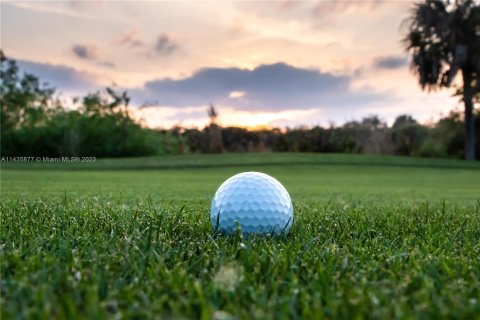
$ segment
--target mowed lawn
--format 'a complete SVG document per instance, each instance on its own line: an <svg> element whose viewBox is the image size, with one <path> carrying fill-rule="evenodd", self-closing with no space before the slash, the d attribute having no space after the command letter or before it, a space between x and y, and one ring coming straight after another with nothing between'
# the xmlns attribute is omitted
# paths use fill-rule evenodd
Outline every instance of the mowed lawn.
<svg viewBox="0 0 480 320"><path fill-rule="evenodd" d="M431 202L436 203L446 201L452 204L474 205L480 197L480 164L451 160L441 160L353 155L287 154L226 155L180 156L99 160L94 163L78 163L4 164L1 177L2 196L46 197L71 195L76 197L80 196L95 195L142 198L148 196L177 200L186 204L192 199L209 201L222 182L232 175L244 171L259 171L272 175L282 182L294 200L327 201L338 201L409 202Z"/></svg>
<svg viewBox="0 0 480 320"><path fill-rule="evenodd" d="M2 164L0 213L1 273L1 318L73 318L158 317L219 319L242 318L394 318L425 317L479 318L480 308L480 165L461 161L367 156L303 154L256 154L158 157L133 159L99 160L92 164ZM229 236L214 233L209 220L209 203L218 186L231 175L244 171L262 171L280 180L290 193L295 206L294 225L289 235L273 238Z"/></svg>

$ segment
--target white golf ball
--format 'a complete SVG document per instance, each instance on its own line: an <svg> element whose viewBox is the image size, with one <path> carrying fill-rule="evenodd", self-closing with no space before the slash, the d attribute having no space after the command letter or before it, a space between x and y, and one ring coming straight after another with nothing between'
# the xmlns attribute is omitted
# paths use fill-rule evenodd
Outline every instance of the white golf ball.
<svg viewBox="0 0 480 320"><path fill-rule="evenodd" d="M227 180L219 187L212 200L210 216L213 227L225 233L232 233L236 230L238 221L243 233L259 233L263 234L274 233L279 234L283 232L288 233L293 222L293 205L289 194L280 182L268 175L258 172L245 172L233 176Z"/></svg>

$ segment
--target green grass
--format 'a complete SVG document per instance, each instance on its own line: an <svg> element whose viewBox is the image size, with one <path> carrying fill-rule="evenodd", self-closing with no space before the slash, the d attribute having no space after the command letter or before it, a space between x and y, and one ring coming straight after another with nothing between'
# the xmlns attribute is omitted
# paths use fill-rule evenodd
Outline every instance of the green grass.
<svg viewBox="0 0 480 320"><path fill-rule="evenodd" d="M405 157L383 156L360 154L347 155L343 154L293 153L244 153L242 154L225 154L189 155L174 155L155 157L109 159L99 159L94 162L61 162L61 158L52 158L55 162L35 161L24 163L3 162L2 167L8 169L42 169L65 170L126 170L158 169L226 167L274 166L307 165L348 165L379 166L452 168L456 169L463 168L480 170L480 165L476 162L469 162L452 159L440 159Z"/></svg>
<svg viewBox="0 0 480 320"><path fill-rule="evenodd" d="M459 161L366 156L282 154L257 155L196 156L135 159L101 160L93 164L2 164L0 214L1 318L152 318L303 318L453 318L478 319L480 312L480 166ZM229 175L248 170L262 171L277 177L289 191L295 204L294 225L289 235L275 238L225 236L214 233L209 218L209 204L215 190Z"/></svg>

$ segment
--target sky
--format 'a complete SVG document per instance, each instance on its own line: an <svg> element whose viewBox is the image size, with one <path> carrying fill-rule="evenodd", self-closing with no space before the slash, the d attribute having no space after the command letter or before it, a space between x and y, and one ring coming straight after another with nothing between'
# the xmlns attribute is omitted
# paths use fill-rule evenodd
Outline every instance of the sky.
<svg viewBox="0 0 480 320"><path fill-rule="evenodd" d="M241 1L102 1L98 0L72 1L4 1L0 3L1 31L1 48L8 57L16 60L22 70L32 73L56 88L60 97L80 97L108 86L127 91L132 99L132 109L136 117L149 127L168 128L173 126L202 127L208 123L207 106L212 102L219 114L218 122L225 126L262 127L286 127L338 125L375 114L391 124L399 114L409 114L425 124L459 106L458 98L451 97L453 91L423 92L409 66L409 58L401 42L406 30L401 24L408 16L413 2L408 0Z"/></svg>

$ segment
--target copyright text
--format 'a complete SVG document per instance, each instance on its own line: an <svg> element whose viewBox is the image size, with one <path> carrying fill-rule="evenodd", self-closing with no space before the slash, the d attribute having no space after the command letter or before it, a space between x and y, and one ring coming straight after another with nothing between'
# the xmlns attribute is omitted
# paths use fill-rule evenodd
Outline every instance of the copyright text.
<svg viewBox="0 0 480 320"><path fill-rule="evenodd" d="M47 157L43 156L41 157L1 157L1 162L4 163L10 162L15 163L26 163L30 162L43 163L60 163L91 162L95 162L97 157Z"/></svg>

